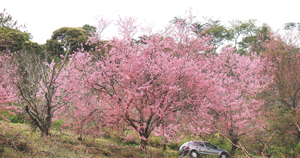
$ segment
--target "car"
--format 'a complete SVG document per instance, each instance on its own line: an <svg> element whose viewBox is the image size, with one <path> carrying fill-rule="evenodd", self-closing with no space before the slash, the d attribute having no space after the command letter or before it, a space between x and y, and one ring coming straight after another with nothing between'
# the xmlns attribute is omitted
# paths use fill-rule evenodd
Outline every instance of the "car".
<svg viewBox="0 0 300 158"><path fill-rule="evenodd" d="M226 150L218 148L214 145L208 142L204 141L189 141L180 146L179 151L179 156L182 157L188 156L196 158L201 156L204 155L216 155L220 158L226 158L230 157L229 153Z"/></svg>

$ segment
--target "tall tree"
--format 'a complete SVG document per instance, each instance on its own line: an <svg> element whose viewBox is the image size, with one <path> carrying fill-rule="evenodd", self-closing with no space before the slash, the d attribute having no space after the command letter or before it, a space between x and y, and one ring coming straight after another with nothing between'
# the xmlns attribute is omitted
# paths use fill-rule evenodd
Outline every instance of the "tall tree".
<svg viewBox="0 0 300 158"><path fill-rule="evenodd" d="M9 51L14 52L22 50L24 47L24 43L28 41L29 41L30 37L29 33L23 32L19 30L15 29L7 28L1 28L0 31L0 38L1 42L0 51L11 50Z"/></svg>
<svg viewBox="0 0 300 158"><path fill-rule="evenodd" d="M237 144L243 137L245 135L249 135L258 130L262 130L266 123L262 115L262 106L265 102L257 98L257 95L263 91L272 81L272 77L270 77L269 73L272 69L270 63L255 54L253 55L242 56L235 53L233 48L226 48L214 59L212 68L216 72L215 81L215 85L217 85L216 94L217 92L216 99L213 103L214 105L212 109L216 119L213 123L215 128L219 129L223 133L231 140L232 144L230 155L234 157Z"/></svg>
<svg viewBox="0 0 300 158"><path fill-rule="evenodd" d="M286 23L285 22L284 27L285 30L296 29L299 31L300 31L300 23L298 22L299 23L292 22L288 22L290 23Z"/></svg>
<svg viewBox="0 0 300 158"><path fill-rule="evenodd" d="M81 28L63 27L54 31L52 35L51 39L47 40L46 44L46 48L51 54L51 56L58 57L66 52L68 52L72 53L78 49L81 49L82 46L87 49L87 45L81 45L84 44L87 42L88 36L87 31Z"/></svg>
<svg viewBox="0 0 300 158"><path fill-rule="evenodd" d="M11 52L19 51L23 49L25 45L24 44L25 42L29 42L30 38L30 34L19 29L25 28L25 25L19 25L16 21L12 19L12 16L5 12L7 10L3 9L5 10L1 13L0 14L0 51L5 51L9 50Z"/></svg>
<svg viewBox="0 0 300 158"><path fill-rule="evenodd" d="M266 107L267 111L271 111L270 114L270 128L271 132L276 131L276 138L274 142L276 146L282 148L279 152L283 153L287 157L296 157L299 153L300 131L299 125L300 121L299 117L300 111L299 105L300 101L300 78L299 73L300 67L300 50L298 42L299 42L299 32L296 30L290 30L281 35L277 33L272 33L271 39L265 43L265 49L264 56L274 63L275 71L274 69L273 73L275 77L272 85L272 89L265 94L268 94L266 98L267 100Z"/></svg>
<svg viewBox="0 0 300 158"><path fill-rule="evenodd" d="M212 35L213 39L211 42L215 48L211 51L214 53L219 53L221 48L226 47L233 45L237 53L242 54L246 54L256 51L258 54L263 51L263 42L269 39L270 30L268 25L264 24L261 26L256 26L256 19L251 19L244 21L239 20L235 20L229 21L230 25L229 27L222 24L220 20L215 20L212 18L206 18L204 21L196 22L191 25L191 27L195 33L199 34L200 33L203 35L208 34ZM180 22L182 26L187 26L187 20L182 18L175 17L170 23Z"/></svg>
<svg viewBox="0 0 300 158"><path fill-rule="evenodd" d="M208 19L207 23L205 24L210 28L204 32L213 34L213 39L212 43L216 44L215 45L215 51L223 45L226 45L226 41L230 40L231 39L231 35L229 30L223 25L221 25L221 21L219 20Z"/></svg>
<svg viewBox="0 0 300 158"><path fill-rule="evenodd" d="M88 61L96 60L90 54L77 52L70 60L77 62L72 62L76 71L73 71L74 75L79 74L77 70L85 67L90 66L84 74L87 76L85 82L89 83L90 88L97 91L105 110L103 113L107 126L125 132L129 138L133 134L138 134L141 140L141 148L146 149L149 136L154 133L160 136L163 136L170 141L174 138L178 138L180 124L176 124L180 115L180 110L189 97L184 95L181 89L181 85L188 85L191 89L193 83L185 78L185 74L189 74L190 78L195 76L191 72L201 72L201 67L196 67L195 61L200 61L202 55L198 52L213 49L209 42L211 38L194 34L189 27L182 28L179 24L164 31L167 35L159 33L144 40L144 44L131 42L136 31L135 20L131 18L125 19L119 19L118 24L120 37L116 37L108 43L113 47L103 58L97 60L91 66ZM202 80L197 80L204 89L205 82L201 82ZM201 75L206 76L202 74L197 74L199 79ZM73 104L73 106L79 106L79 104ZM174 28L176 30L168 30Z"/></svg>
<svg viewBox="0 0 300 158"><path fill-rule="evenodd" d="M77 134L79 134L79 140L81 140L87 135L98 136L102 134L102 129L105 125L105 107L101 98L95 91L92 91L88 81L89 77L93 71L98 71L94 69L95 64L95 58L88 53L82 50L70 56L67 64L66 68L62 70L61 74L58 79L64 86L64 90L66 95L71 97L68 104L62 107L57 111L55 113L55 119L61 119L65 120L62 127L67 127L68 129L73 131Z"/></svg>
<svg viewBox="0 0 300 158"><path fill-rule="evenodd" d="M254 52L255 52L259 55L265 51L264 44L266 41L270 40L271 32L271 28L265 23L261 25L263 26L258 27L254 30L254 34L250 36L243 38L241 42L239 43L241 48L241 53L239 54L248 54Z"/></svg>
<svg viewBox="0 0 300 158"><path fill-rule="evenodd" d="M0 27L3 28L3 27L17 29L25 27L25 25L19 25L17 21L13 20L11 15L6 12L6 9L4 9L3 12L0 13Z"/></svg>
<svg viewBox="0 0 300 158"><path fill-rule="evenodd" d="M67 55L61 63L56 63L55 64L53 60L49 65L47 62L47 55L42 56L41 54L37 54L29 52L14 52L15 65L18 65L18 71L15 75L15 79L13 80L18 89L20 96L24 101L24 108L26 112L34 123L34 125L40 129L41 133L41 137L46 138L49 134L51 127L52 119L54 116L54 112L67 103L62 101L65 97L63 87L58 81L58 78L63 68L67 58Z"/></svg>
<svg viewBox="0 0 300 158"><path fill-rule="evenodd" d="M230 30L233 43L233 47L234 47L236 51L242 54L246 54L245 53L243 49L245 48L241 48L240 45L239 39L242 38L244 38L243 39L253 35L256 28L256 24L255 26L256 20L250 19L246 21L234 20L230 21L230 26L229 30Z"/></svg>
<svg viewBox="0 0 300 158"><path fill-rule="evenodd" d="M223 25L222 25L220 20L215 20L212 18L207 18L203 21L198 22L194 22L191 26L192 30L197 34L201 34L204 35L208 34L213 35L213 40L211 40L211 44L213 44L215 48L212 51L215 53L222 45L226 44L226 41L231 40L231 32ZM181 23L181 25L189 25L185 22L187 22L187 20L182 18L174 17L174 19L169 22L174 23Z"/></svg>

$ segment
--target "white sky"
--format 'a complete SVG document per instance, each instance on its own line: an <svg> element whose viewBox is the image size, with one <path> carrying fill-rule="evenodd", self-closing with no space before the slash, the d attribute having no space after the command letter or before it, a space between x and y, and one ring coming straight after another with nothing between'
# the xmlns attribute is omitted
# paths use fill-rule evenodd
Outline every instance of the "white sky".
<svg viewBox="0 0 300 158"><path fill-rule="evenodd" d="M164 26L175 17L184 17L186 9L192 8L193 14L197 16L196 20L202 20L202 17L213 17L220 20L224 24L231 20L239 19L237 20L257 19L259 23L266 23L274 29L282 28L285 22L300 22L299 10L300 0L286 0L282 1L278 0L150 0L146 1L142 0L0 0L0 13L5 7L7 13L11 14L14 20L17 20L19 24L26 24L27 30L33 37L32 41L42 44L46 42L46 40L51 38L53 31L62 27L80 27L86 24L93 25L97 25L97 15L114 20L120 15L125 16L137 17L141 23L145 21L153 23L160 27Z"/></svg>

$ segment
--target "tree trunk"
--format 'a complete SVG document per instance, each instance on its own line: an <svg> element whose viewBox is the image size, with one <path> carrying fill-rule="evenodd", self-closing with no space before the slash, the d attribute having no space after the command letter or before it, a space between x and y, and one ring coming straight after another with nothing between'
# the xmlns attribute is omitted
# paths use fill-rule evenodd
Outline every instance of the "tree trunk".
<svg viewBox="0 0 300 158"><path fill-rule="evenodd" d="M148 141L149 134L144 133L140 133L141 141L141 150L146 150L147 149ZM142 139L143 136L145 139Z"/></svg>
<svg viewBox="0 0 300 158"><path fill-rule="evenodd" d="M44 120L40 117L35 117L29 109L28 105L27 107L26 105L25 110L30 117L32 121L33 121L35 126L39 128L41 132L41 137L43 138L47 138L48 134L49 135L52 119L51 120L51 115L48 115L44 121L38 121L40 120Z"/></svg>
<svg viewBox="0 0 300 158"><path fill-rule="evenodd" d="M165 144L163 144L163 151L166 151L167 147L167 145Z"/></svg>
<svg viewBox="0 0 300 158"><path fill-rule="evenodd" d="M234 139L233 141L232 139L232 144L233 142L231 149L230 154L231 157L234 157L235 153L237 147L235 146L236 144L237 146L238 140L239 139ZM235 144L234 146L233 144Z"/></svg>
<svg viewBox="0 0 300 158"><path fill-rule="evenodd" d="M45 128L39 130L41 130L41 137L43 138L47 138L47 137L49 134L49 129Z"/></svg>
<svg viewBox="0 0 300 158"><path fill-rule="evenodd" d="M50 133L51 121L52 123L51 118L52 117L47 116L45 121L44 124L40 130L41 130L41 137L43 138L47 138L47 137Z"/></svg>
<svg viewBox="0 0 300 158"><path fill-rule="evenodd" d="M146 150L147 148L147 143L149 143L145 140L141 139L141 148L142 150Z"/></svg>

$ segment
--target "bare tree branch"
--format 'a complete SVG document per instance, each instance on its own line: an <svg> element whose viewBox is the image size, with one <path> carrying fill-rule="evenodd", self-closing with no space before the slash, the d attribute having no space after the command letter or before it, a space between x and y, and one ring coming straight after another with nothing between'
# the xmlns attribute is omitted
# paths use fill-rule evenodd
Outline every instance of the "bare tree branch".
<svg viewBox="0 0 300 158"><path fill-rule="evenodd" d="M248 151L243 147L242 146L240 142L239 141L239 146L235 144L231 141L230 142L229 138L226 137L220 130L213 126L213 128L217 130L223 137L224 138L230 143L236 147L242 150L244 153L248 158L252 158L252 157Z"/></svg>

